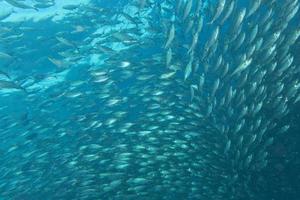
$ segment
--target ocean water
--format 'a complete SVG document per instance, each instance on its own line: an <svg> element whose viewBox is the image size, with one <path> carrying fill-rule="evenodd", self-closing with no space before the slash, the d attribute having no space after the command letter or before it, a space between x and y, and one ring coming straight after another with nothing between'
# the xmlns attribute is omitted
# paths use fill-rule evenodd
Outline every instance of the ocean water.
<svg viewBox="0 0 300 200"><path fill-rule="evenodd" d="M298 200L300 196L300 63L300 13L298 0L219 0L109 0L1 0L0 6L0 200L71 200L75 199L100 200L259 200Z"/></svg>

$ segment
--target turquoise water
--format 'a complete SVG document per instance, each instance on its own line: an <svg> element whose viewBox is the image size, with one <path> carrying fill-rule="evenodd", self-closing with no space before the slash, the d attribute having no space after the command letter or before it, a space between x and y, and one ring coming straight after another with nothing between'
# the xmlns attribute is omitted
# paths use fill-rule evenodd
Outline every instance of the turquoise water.
<svg viewBox="0 0 300 200"><path fill-rule="evenodd" d="M300 182L299 136L300 126L300 62L299 55L300 47L299 0L281 0L277 1L257 0L252 1L238 0L203 1L199 0L113 0L109 1L99 0L64 1L56 0L1 0L0 6L0 199L7 200L73 199L126 200L162 200L166 199L217 200L225 199L238 200L261 200L265 199L284 200L299 200Z"/></svg>

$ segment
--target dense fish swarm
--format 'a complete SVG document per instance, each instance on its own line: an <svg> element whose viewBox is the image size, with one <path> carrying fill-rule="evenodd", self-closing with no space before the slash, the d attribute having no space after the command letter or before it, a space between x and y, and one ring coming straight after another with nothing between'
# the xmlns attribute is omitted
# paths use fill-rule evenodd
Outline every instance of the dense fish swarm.
<svg viewBox="0 0 300 200"><path fill-rule="evenodd" d="M174 199L217 200L276 199L276 195L264 194L269 178L264 172L271 160L274 149L287 134L294 122L290 117L292 110L299 109L300 97L300 31L299 0L206 0L181 0L89 1L59 6L61 2L53 0L2 0L0 4L8 9L0 9L0 171L0 199L25 200L55 199L162 200ZM51 8L54 13L38 19L26 18L16 21L10 20L22 12L41 15L46 12L51 13ZM294 194L294 199L300 198L288 186L273 190ZM285 166L277 164L276 169L280 170Z"/></svg>

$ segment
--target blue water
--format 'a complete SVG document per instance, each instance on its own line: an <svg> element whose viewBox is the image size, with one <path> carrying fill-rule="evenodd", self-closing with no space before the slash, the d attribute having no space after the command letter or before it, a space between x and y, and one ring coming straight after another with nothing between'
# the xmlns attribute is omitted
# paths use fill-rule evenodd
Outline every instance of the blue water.
<svg viewBox="0 0 300 200"><path fill-rule="evenodd" d="M54 6L37 10L30 8L19 8L8 1L1 1L0 17L3 8L12 9L11 15L0 20L0 200L81 199L141 200L198 199L203 200L218 199L246 200L254 199L299 200L300 182L299 132L300 128L300 101L293 103L300 94L298 89L292 97L288 95L291 88L299 85L300 45L299 39L289 46L288 52L293 58L293 66L278 77L266 70L266 77L260 86L267 88L257 98L258 89L251 95L247 96L257 77L274 62L280 63L279 55L284 54L280 45L276 46L276 56L267 64L262 59L268 49L257 50L250 67L234 77L230 75L250 46L245 40L236 51L232 48L237 40L229 42L229 51L224 50L226 42L232 35L230 31L238 10L251 7L248 1L236 0L235 12L222 26L219 19L212 25L207 24L217 3L213 1L204 1L198 17L195 13L196 0L187 19L196 22L201 14L204 24L194 54L195 61L199 62L198 71L195 64L190 76L184 80L186 66L190 59L187 51L197 29L193 27L187 35L184 30L189 22L181 20L184 10L176 13L176 0L148 0L143 6L141 1L113 0L109 1L97 0L74 2L57 0ZM262 3L260 9L242 23L240 32L245 32L247 38L253 24L259 24L263 14L272 8L274 12L265 24L259 26L259 32L271 21L272 25L269 31L257 34L266 40L280 27L285 15L279 8L285 4L283 0L272 4ZM216 26L221 26L216 51L210 56L205 54L205 44L210 38ZM172 23L176 27L174 40L171 45L172 53L171 67L166 65L167 51L164 47ZM250 113L238 119L244 107L257 106L260 101L265 102L260 112L253 117ZM299 29L299 10L281 34L288 36L290 32ZM267 130L261 142L246 145L249 139L263 130L265 125ZM276 108L280 108L280 103L276 104L277 100L287 106L287 113L276 115ZM271 97L278 83L284 83L283 91L275 97ZM204 89L191 90L199 85L199 75L205 75ZM245 124L236 135L231 132L243 119ZM221 84L212 98L213 85L219 77ZM244 86L238 86L245 72L250 75ZM262 168L259 157L267 152L266 165ZM246 100L236 107L242 89ZM222 54L222 63L220 69L212 70ZM236 90L232 102L228 98L229 88ZM285 124L291 127L283 134L276 134ZM227 63L230 71L221 78L220 74ZM18 1L32 6L41 1ZM64 9L62 5L72 5L77 4L73 9ZM245 156L236 160L237 154L244 151ZM264 146L271 137L275 141L268 146ZM237 143L243 133L245 142ZM254 159L245 164L251 154ZM212 113L207 114L211 105Z"/></svg>

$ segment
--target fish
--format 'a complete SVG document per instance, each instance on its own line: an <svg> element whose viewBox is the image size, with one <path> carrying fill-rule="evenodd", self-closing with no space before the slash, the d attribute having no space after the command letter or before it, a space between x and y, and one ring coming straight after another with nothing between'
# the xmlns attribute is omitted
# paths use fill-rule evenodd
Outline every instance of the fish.
<svg viewBox="0 0 300 200"><path fill-rule="evenodd" d="M70 5L64 5L62 8L66 10L74 10L78 8L80 6L76 5L68 4Z"/></svg>
<svg viewBox="0 0 300 200"><path fill-rule="evenodd" d="M242 8L238 13L236 17L235 21L233 25L233 29L232 27L233 32L236 32L241 25L246 15L247 10L246 8Z"/></svg>
<svg viewBox="0 0 300 200"><path fill-rule="evenodd" d="M207 23L210 24L211 24L215 22L219 17L222 13L224 9L226 2L226 0L220 0L217 5L216 10L210 22Z"/></svg>
<svg viewBox="0 0 300 200"><path fill-rule="evenodd" d="M251 1L251 6L248 8L250 8L248 12L246 17L248 18L249 17L255 13L259 8L262 2L262 0L256 0L252 2Z"/></svg>
<svg viewBox="0 0 300 200"><path fill-rule="evenodd" d="M176 25L172 24L168 34L168 37L164 47L165 49L169 48L173 41L175 37L175 26Z"/></svg>
<svg viewBox="0 0 300 200"><path fill-rule="evenodd" d="M2 75L9 79L10 79L10 78L9 74L5 72L0 70L0 75Z"/></svg>
<svg viewBox="0 0 300 200"><path fill-rule="evenodd" d="M196 32L193 36L192 44L190 46L187 53L190 54L193 52L197 44L198 44L199 32Z"/></svg>
<svg viewBox="0 0 300 200"><path fill-rule="evenodd" d="M12 15L15 11L12 9L6 9L3 11L1 11L0 16L0 21L5 19Z"/></svg>
<svg viewBox="0 0 300 200"><path fill-rule="evenodd" d="M9 60L13 58L12 56L4 52L0 52L0 59L2 59Z"/></svg>
<svg viewBox="0 0 300 200"><path fill-rule="evenodd" d="M223 25L224 24L226 20L228 20L233 12L235 5L235 0L232 0L228 6L227 5L226 11L223 12L225 12L224 15L220 21L220 25Z"/></svg>
<svg viewBox="0 0 300 200"><path fill-rule="evenodd" d="M169 67L171 63L172 59L172 50L173 49L169 48L166 55L166 66Z"/></svg>
<svg viewBox="0 0 300 200"><path fill-rule="evenodd" d="M67 46L74 47L72 48L77 48L77 46L73 43L66 39L65 38L56 36L56 39L63 44Z"/></svg>
<svg viewBox="0 0 300 200"><path fill-rule="evenodd" d="M60 68L64 68L68 67L68 63L64 62L64 61L53 58L48 57L48 60L52 63L57 67Z"/></svg>
<svg viewBox="0 0 300 200"><path fill-rule="evenodd" d="M230 148L231 144L231 140L228 140L225 147L224 154L227 154Z"/></svg>
<svg viewBox="0 0 300 200"><path fill-rule="evenodd" d="M210 48L211 48L213 44L215 44L218 38L220 30L219 26L216 26L213 31L210 37L207 41L205 45L205 48L207 52Z"/></svg>
<svg viewBox="0 0 300 200"><path fill-rule="evenodd" d="M298 192L287 176L270 176L264 172L286 175L287 169L297 169L297 131L299 127L298 110L300 99L299 59L298 55L300 31L297 21L299 14L299 0L257 0L246 2L239 0L205 1L186 0L82 1L78 4L49 0L17 1L39 9L38 15L23 18L22 10L14 6L12 16L1 21L0 34L0 137L2 143L0 149L0 190L2 199L137 199L205 199L209 200L274 199L284 196L293 197ZM11 6L2 0L0 6ZM296 175L294 170L289 170L289 174ZM26 8L29 13L36 11Z"/></svg>
<svg viewBox="0 0 300 200"><path fill-rule="evenodd" d="M181 20L185 21L190 13L192 8L193 2L193 0L187 0L186 3L183 14L183 19Z"/></svg>
<svg viewBox="0 0 300 200"><path fill-rule="evenodd" d="M214 97L218 88L219 88L220 82L220 81L218 78L214 83L212 89L211 96Z"/></svg>
<svg viewBox="0 0 300 200"><path fill-rule="evenodd" d="M205 78L204 74L201 74L199 78L199 83L198 88L200 92L201 90L202 92L203 88L205 82Z"/></svg>
<svg viewBox="0 0 300 200"><path fill-rule="evenodd" d="M193 61L192 55L188 63L185 68L184 80L188 80L187 79L190 75L192 71L192 67Z"/></svg>
<svg viewBox="0 0 300 200"><path fill-rule="evenodd" d="M161 75L160 78L163 79L168 79L174 76L176 73L175 71L172 71Z"/></svg>
<svg viewBox="0 0 300 200"><path fill-rule="evenodd" d="M32 9L38 11L39 11L39 9L32 6L26 4L22 2L14 0L4 0L5 2L13 6L14 7L24 9Z"/></svg>
<svg viewBox="0 0 300 200"><path fill-rule="evenodd" d="M11 81L1 80L0 81L0 89L14 89L26 91L25 88L24 88L21 86Z"/></svg>
<svg viewBox="0 0 300 200"><path fill-rule="evenodd" d="M55 5L55 2L51 2L53 3L49 2L49 3L47 2L45 3L37 3L33 5L34 8L41 9L49 8Z"/></svg>
<svg viewBox="0 0 300 200"><path fill-rule="evenodd" d="M237 75L236 74L241 72L245 70L252 62L252 58L250 58L243 61L243 62L239 64L239 65L231 74L231 76Z"/></svg>

